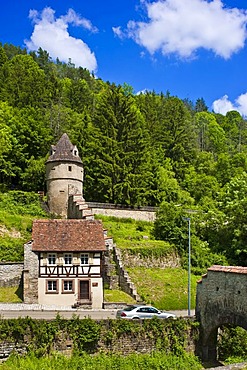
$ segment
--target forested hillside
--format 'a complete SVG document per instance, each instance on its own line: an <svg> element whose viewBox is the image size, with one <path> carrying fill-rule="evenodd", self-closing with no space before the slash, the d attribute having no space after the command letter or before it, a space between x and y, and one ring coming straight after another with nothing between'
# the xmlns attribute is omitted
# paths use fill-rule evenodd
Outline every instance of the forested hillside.
<svg viewBox="0 0 247 370"><path fill-rule="evenodd" d="M64 64L58 60L54 63L47 52L41 49L30 54L18 47L8 44L0 45L0 179L2 192L12 189L31 191L44 190L44 165L50 145L55 143L65 131L78 147L85 168L84 195L87 201L119 203L135 206L143 205L160 206L153 236L171 242L182 252L187 249L188 237L188 226L182 217L190 215L193 251L192 264L201 268L210 264L225 261L232 264L247 265L247 213L247 123L235 110L223 116L208 111L203 98L193 102L165 94L146 92L136 95L130 85L117 86L92 75L85 69L75 67L71 62Z"/></svg>

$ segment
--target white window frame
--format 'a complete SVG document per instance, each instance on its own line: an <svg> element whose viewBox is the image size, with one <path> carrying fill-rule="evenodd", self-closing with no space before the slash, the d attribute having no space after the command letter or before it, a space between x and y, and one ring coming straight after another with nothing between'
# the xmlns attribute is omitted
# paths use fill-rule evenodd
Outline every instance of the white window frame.
<svg viewBox="0 0 247 370"><path fill-rule="evenodd" d="M50 280L46 280L46 293L58 293L59 291L58 282L57 278L56 280L54 279L48 279ZM48 286L51 285L50 287Z"/></svg>
<svg viewBox="0 0 247 370"><path fill-rule="evenodd" d="M55 253L48 253L47 256L47 265L49 266L53 266L57 264L57 254ZM54 262L50 263L51 259L52 261L56 261L54 263L52 263Z"/></svg>
<svg viewBox="0 0 247 370"><path fill-rule="evenodd" d="M89 265L89 253L81 253L80 256L80 265ZM88 262L85 262L86 261Z"/></svg>
<svg viewBox="0 0 247 370"><path fill-rule="evenodd" d="M64 253L63 258L64 265L68 266L69 265L71 266L73 263L73 254L71 253ZM69 264L68 262L67 258L68 259L70 260Z"/></svg>
<svg viewBox="0 0 247 370"><path fill-rule="evenodd" d="M62 283L62 292L65 293L74 293L74 280L70 279L71 280L63 280ZM70 287L71 284L71 289Z"/></svg>

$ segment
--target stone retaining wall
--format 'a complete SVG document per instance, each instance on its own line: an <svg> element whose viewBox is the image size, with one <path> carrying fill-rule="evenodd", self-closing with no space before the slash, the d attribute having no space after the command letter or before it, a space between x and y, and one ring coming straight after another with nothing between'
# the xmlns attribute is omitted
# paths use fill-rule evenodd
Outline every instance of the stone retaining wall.
<svg viewBox="0 0 247 370"><path fill-rule="evenodd" d="M92 351L96 353L117 354L128 355L134 353L151 353L155 350L157 350L157 344L161 340L167 339L167 343L165 349L168 351L172 350L174 343L170 335L170 325L174 326L175 329L178 321L175 321L166 325L165 320L161 320L161 325L165 324L163 330L158 330L150 328L143 330L142 326L144 323L140 321L131 324L135 330L123 331L118 329L122 326L115 327L112 324L112 320L104 320L104 322L99 323L100 336L95 343L92 343L92 347L88 348L89 354ZM9 337L8 341L4 340L0 343L0 361L7 360L13 351L23 356L27 352L28 347L31 343L31 340L39 346L32 334L32 338L27 335L24 338L17 341ZM75 339L75 342L72 341L66 329L64 329L56 332L56 333L51 344L51 350L64 354L69 356L73 354L73 350L76 345L76 341L81 339ZM195 353L196 347L196 343L194 330L190 320L184 335L184 339L183 348L189 353Z"/></svg>
<svg viewBox="0 0 247 370"><path fill-rule="evenodd" d="M21 282L24 265L23 263L13 263L11 262L7 263L1 262L0 265L0 287L8 287L19 286L20 282Z"/></svg>
<svg viewBox="0 0 247 370"><path fill-rule="evenodd" d="M31 242L29 242L25 244L24 249L24 258L25 264L24 262L23 283L23 291L24 299L25 303L38 303L38 282L39 268L39 264L38 253L32 251L32 246Z"/></svg>
<svg viewBox="0 0 247 370"><path fill-rule="evenodd" d="M148 257L144 257L138 254L131 254L127 249L123 249L122 251L121 249L122 259L125 267L133 268L137 267L141 267L150 268L150 265L151 267L164 269L165 268L176 268L181 267L181 263L180 258L177 254L173 253L163 257L157 258L159 257L152 256Z"/></svg>
<svg viewBox="0 0 247 370"><path fill-rule="evenodd" d="M92 213L101 215L118 217L119 218L131 218L138 221L147 221L152 222L155 220L156 212L152 211L148 211L135 209L127 209L107 208L96 208L92 207ZM87 204L90 206L90 203Z"/></svg>

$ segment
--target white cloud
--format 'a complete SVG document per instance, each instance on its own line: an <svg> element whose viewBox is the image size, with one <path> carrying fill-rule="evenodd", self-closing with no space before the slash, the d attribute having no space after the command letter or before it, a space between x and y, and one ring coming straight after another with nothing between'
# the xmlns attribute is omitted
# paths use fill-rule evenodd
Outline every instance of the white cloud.
<svg viewBox="0 0 247 370"><path fill-rule="evenodd" d="M243 47L245 42L246 34L247 12L236 8L226 8L221 0L214 0L210 1L202 0L157 0L150 3L146 0L142 0L142 4L146 7L148 20L144 22L129 21L126 30L122 32L119 27L115 28L115 34L132 38L135 42L144 47L152 54L160 50L164 55L173 54L183 58L191 58L199 48L211 50L216 54L226 59Z"/></svg>
<svg viewBox="0 0 247 370"><path fill-rule="evenodd" d="M247 93L241 95L232 103L229 99L227 95L225 95L221 98L217 100L214 101L212 106L215 113L220 113L224 115L228 112L234 110L238 111L242 116L247 117Z"/></svg>
<svg viewBox="0 0 247 370"><path fill-rule="evenodd" d="M36 50L40 47L48 52L51 57L55 59L58 57L60 61L68 62L69 58L78 67L80 66L86 68L90 71L97 71L97 62L94 54L90 49L87 44L80 39L70 36L68 29L69 24L82 27L92 32L96 32L97 30L91 23L90 21L78 15L74 10L70 9L68 10L67 14L55 19L55 11L47 6L40 13L35 10L30 10L29 14L29 18L33 20L34 24L34 29L30 39L25 41L28 50Z"/></svg>
<svg viewBox="0 0 247 370"><path fill-rule="evenodd" d="M125 37L125 35L123 31L122 32L121 27L112 27L112 29L115 35L119 37L121 39Z"/></svg>

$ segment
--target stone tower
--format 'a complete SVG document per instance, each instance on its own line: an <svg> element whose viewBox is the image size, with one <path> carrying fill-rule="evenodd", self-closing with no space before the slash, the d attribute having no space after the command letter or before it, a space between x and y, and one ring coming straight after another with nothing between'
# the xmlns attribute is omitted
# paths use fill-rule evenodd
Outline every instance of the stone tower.
<svg viewBox="0 0 247 370"><path fill-rule="evenodd" d="M68 210L68 200L70 195L80 194L83 200L83 165L76 146L72 144L67 134L65 132L55 146L54 144L51 147L50 155L46 163L46 180L48 204L50 212L56 215L66 218Z"/></svg>

